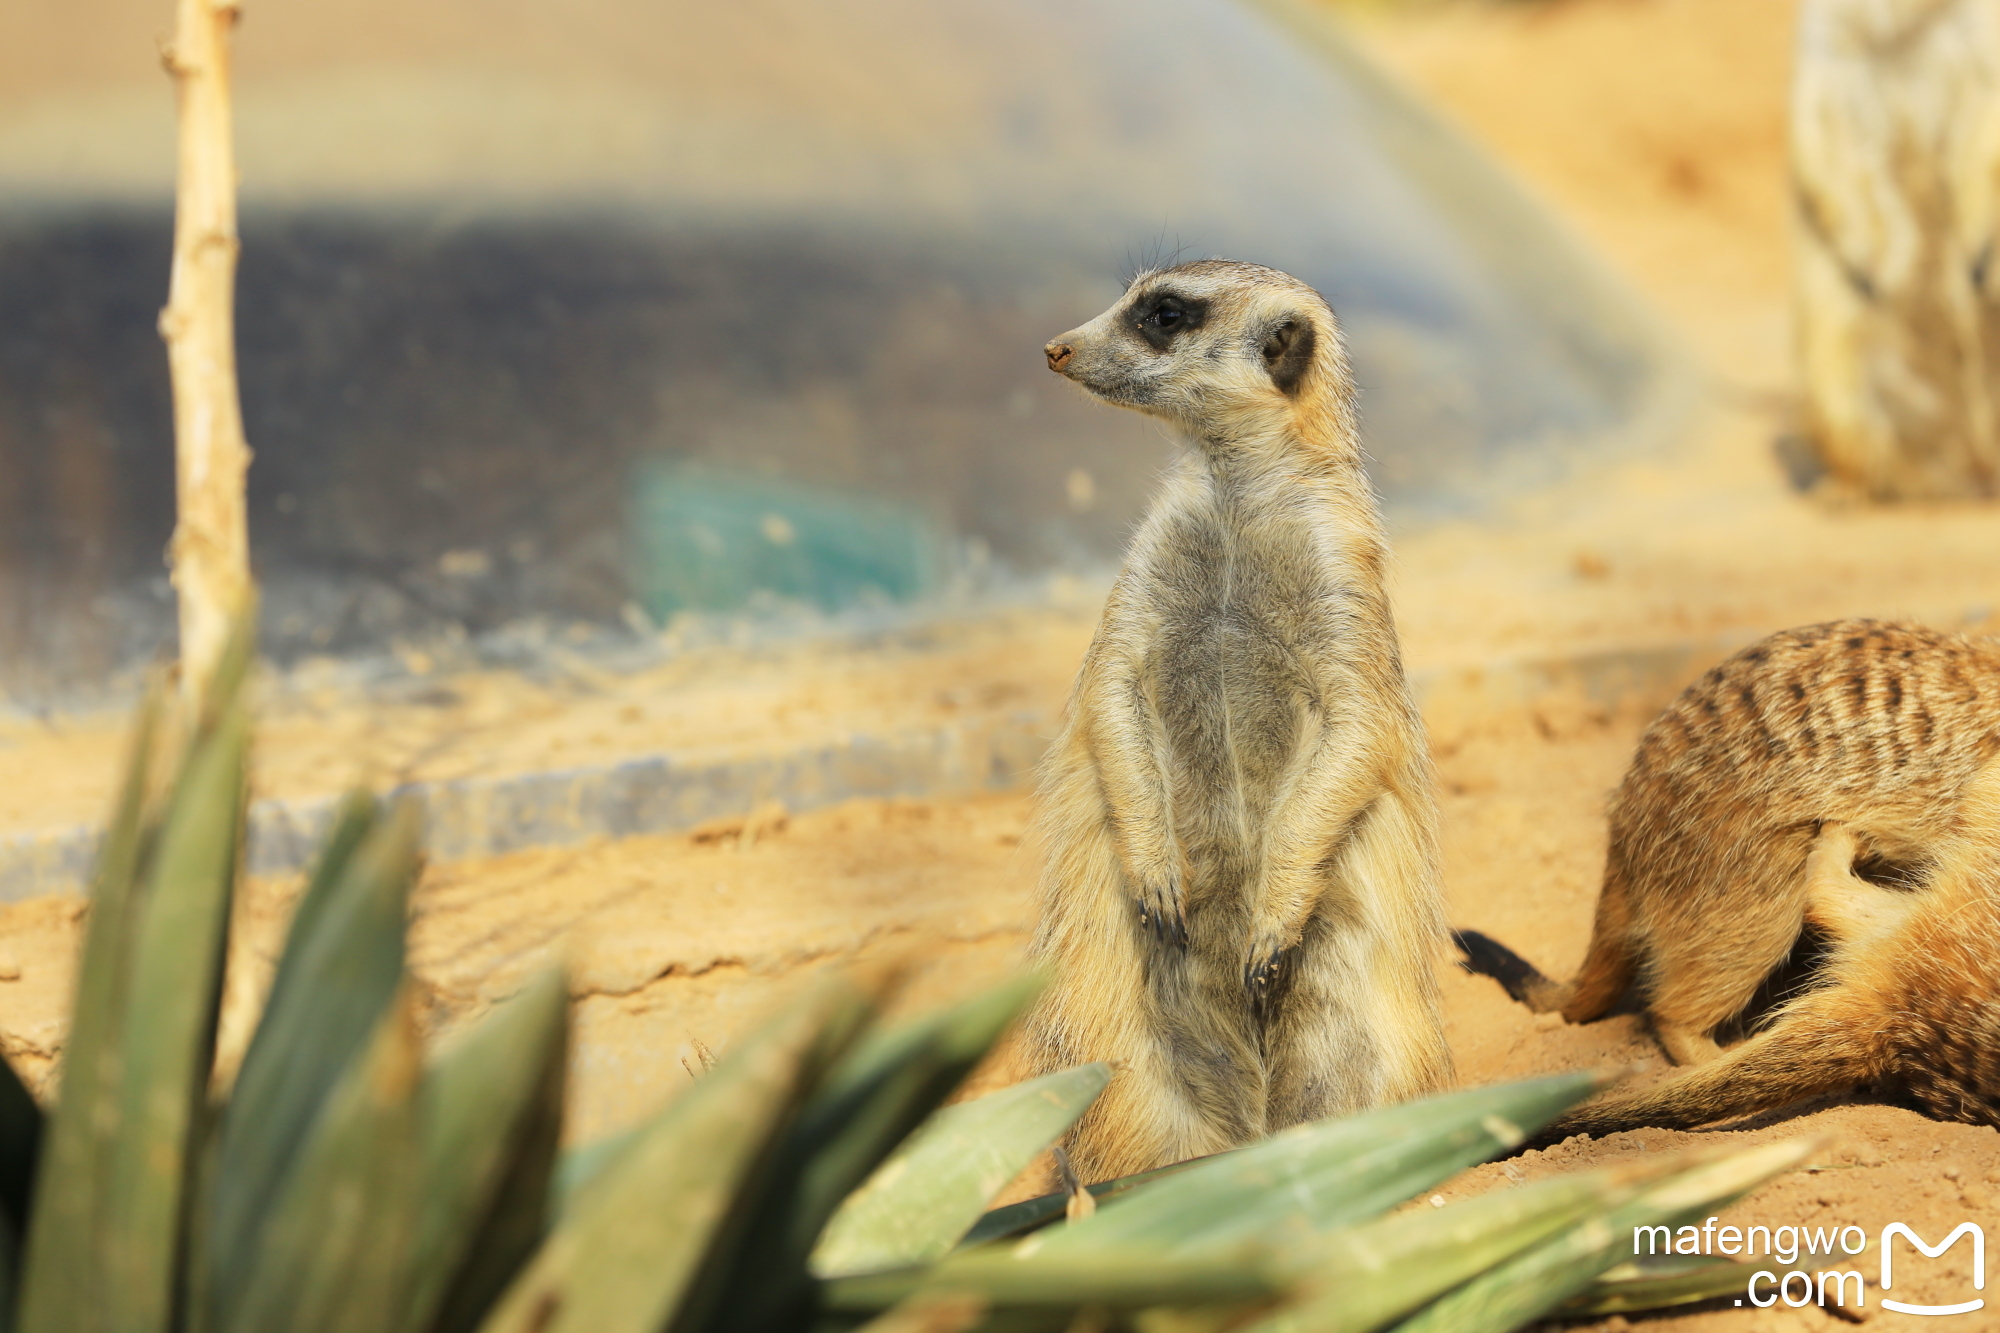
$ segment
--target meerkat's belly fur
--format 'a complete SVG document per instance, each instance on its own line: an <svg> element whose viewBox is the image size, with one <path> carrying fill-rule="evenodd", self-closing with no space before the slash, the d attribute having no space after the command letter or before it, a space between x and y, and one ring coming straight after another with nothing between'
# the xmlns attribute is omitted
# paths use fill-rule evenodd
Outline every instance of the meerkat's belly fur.
<svg viewBox="0 0 2000 1333"><path fill-rule="evenodd" d="M1962 819L1968 784L2000 747L2000 644L1915 626L1854 620L1783 631L1734 656L1692 686L1649 727L1611 805L1607 862L1591 947L1577 978L1564 985L1533 975L1510 989L1532 1006L1582 1022L1605 1014L1635 980L1667 1052L1683 1065L1716 1058L1715 1028L1743 1010L1810 921L1820 926L1804 869L1816 834L1829 821L1846 827L1865 862L1895 865L1912 887L1930 877L1938 848Z"/></svg>
<svg viewBox="0 0 2000 1333"><path fill-rule="evenodd" d="M1038 819L1046 860L1036 954L1052 967L1054 983L1025 1026L1028 1046L1044 1070L1104 1058L1119 1072L1067 1143L1076 1170L1096 1180L1223 1149L1287 1124L1427 1091L1448 1077L1432 964L1442 929L1437 886L1434 800L1420 723L1406 691L1382 587L1383 540L1345 411L1346 377L1330 315L1310 290L1266 269L1209 263L1141 278L1122 305L1128 311L1160 288L1206 293L1209 331L1233 316L1254 330L1262 312L1217 309L1246 283L1278 287L1278 311L1307 309L1316 322L1317 378L1290 394L1244 385L1238 409L1191 423L1198 447L1171 475L1135 538L1079 677L1064 732L1045 763ZM1081 371L1086 387L1121 400Z"/></svg>

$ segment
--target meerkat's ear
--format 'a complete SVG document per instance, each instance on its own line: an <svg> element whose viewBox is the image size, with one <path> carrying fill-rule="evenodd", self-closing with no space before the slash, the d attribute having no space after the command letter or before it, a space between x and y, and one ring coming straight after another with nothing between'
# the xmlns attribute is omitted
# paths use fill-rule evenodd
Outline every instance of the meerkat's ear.
<svg viewBox="0 0 2000 1333"><path fill-rule="evenodd" d="M1316 333L1310 322L1294 317L1286 320L1268 334L1262 347L1262 357L1275 387L1288 396L1295 395L1312 360L1316 342Z"/></svg>

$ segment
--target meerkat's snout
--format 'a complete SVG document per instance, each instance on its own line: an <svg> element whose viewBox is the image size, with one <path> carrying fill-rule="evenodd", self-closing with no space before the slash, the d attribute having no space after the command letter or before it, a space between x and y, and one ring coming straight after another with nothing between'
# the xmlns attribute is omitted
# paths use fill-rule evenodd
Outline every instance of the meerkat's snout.
<svg viewBox="0 0 2000 1333"><path fill-rule="evenodd" d="M1065 368L1075 355L1075 347L1065 340L1057 339L1045 345L1045 354L1050 370L1062 374Z"/></svg>

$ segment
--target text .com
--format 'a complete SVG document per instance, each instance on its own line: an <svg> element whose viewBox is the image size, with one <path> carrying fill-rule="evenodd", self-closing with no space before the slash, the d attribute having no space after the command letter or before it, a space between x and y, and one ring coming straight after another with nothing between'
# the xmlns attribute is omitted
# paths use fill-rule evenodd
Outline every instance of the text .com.
<svg viewBox="0 0 2000 1333"><path fill-rule="evenodd" d="M1702 1225L1636 1227L1633 1238L1633 1255L1715 1255L1751 1259L1764 1255L1788 1266L1784 1271L1756 1270L1749 1279L1745 1298L1736 1304L1859 1308L1867 1303L1862 1271L1835 1267L1842 1259L1860 1255L1868 1249L1868 1237L1861 1227L1723 1226L1712 1216ZM1879 1236L1881 1307L1904 1314L1942 1316L1969 1313L1984 1308L1982 1296L1941 1304L1918 1304L1892 1298L1897 1251L1914 1251L1929 1259L1937 1259L1961 1239L1970 1238L1972 1253L1971 1291L1983 1291L1985 1272L1984 1235L1978 1224L1963 1222L1934 1245L1903 1222L1885 1225ZM1905 1257L1906 1286L1916 1271ZM1803 1257L1810 1272L1794 1267ZM1827 1261L1823 1267L1810 1261L1823 1258Z"/></svg>

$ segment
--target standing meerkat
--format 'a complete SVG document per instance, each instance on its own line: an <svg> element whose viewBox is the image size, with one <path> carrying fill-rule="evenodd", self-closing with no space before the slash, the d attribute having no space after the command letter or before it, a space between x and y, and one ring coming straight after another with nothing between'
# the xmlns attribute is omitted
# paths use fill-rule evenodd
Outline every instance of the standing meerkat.
<svg viewBox="0 0 2000 1333"><path fill-rule="evenodd" d="M1049 366L1105 401L1167 420L1190 442L1137 531L1075 685L1064 730L1042 768L1038 827L1046 858L1034 955L1053 971L1052 985L1023 1027L1030 1058L1041 1071L1106 1059L1118 1069L1110 1087L1065 1141L1072 1164L1086 1181L1114 1177L1238 1145L1283 1126L1433 1090L1449 1078L1433 962L1444 935L1437 871L1435 795L1421 722L1408 693L1383 585L1386 542L1357 439L1350 377L1334 313L1313 288L1268 267L1212 259L1139 275L1112 309L1046 346Z"/></svg>
<svg viewBox="0 0 2000 1333"><path fill-rule="evenodd" d="M1643 1091L1613 1094L1566 1115L1542 1134L1551 1141L1577 1133L1605 1134L1641 1127L1692 1128L1712 1121L1775 1110L1806 1097L1870 1087L1907 1096L1936 1118L2000 1127L2000 870L2000 761L1988 763L1961 789L1949 832L1932 845L1930 884L1917 891L1879 886L1857 876L1852 868L1866 849L1851 827L1834 821L1823 826L1803 868L1802 887L1809 913L1832 944L1819 986L1783 1007L1766 1029L1725 1054Z"/></svg>
<svg viewBox="0 0 2000 1333"><path fill-rule="evenodd" d="M1691 686L1649 726L1611 803L1609 845L1591 945L1576 979L1559 985L1481 935L1460 933L1470 968L1498 978L1515 999L1578 1023L1604 1016L1636 979L1663 1047L1678 1064L1695 1064L1718 1056L1714 1029L1742 1012L1810 923L1838 937L1838 923L1819 919L1804 870L1821 824L1843 824L1876 877L1913 885L1929 874L1935 847L1952 834L1970 781L2000 749L2000 643L1904 624L1848 620L1779 632L1728 659Z"/></svg>

